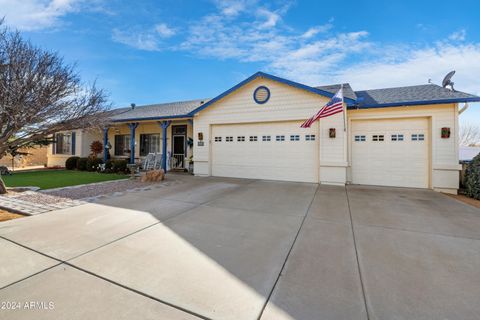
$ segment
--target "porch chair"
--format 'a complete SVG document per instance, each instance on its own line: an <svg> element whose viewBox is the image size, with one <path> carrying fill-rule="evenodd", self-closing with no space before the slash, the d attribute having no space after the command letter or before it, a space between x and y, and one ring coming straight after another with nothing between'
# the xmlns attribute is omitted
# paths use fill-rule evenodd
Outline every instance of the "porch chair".
<svg viewBox="0 0 480 320"><path fill-rule="evenodd" d="M150 153L142 160L141 165L141 169L142 171L146 171L150 170L151 163L152 165L155 157L155 155L154 153Z"/></svg>
<svg viewBox="0 0 480 320"><path fill-rule="evenodd" d="M162 159L162 154L160 153L155 153L154 158L154 159L151 164L151 168L154 170L156 170L161 169Z"/></svg>

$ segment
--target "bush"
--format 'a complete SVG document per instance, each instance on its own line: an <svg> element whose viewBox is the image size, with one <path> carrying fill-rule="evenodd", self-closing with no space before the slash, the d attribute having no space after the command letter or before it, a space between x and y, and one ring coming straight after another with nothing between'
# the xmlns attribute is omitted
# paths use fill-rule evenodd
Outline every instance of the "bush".
<svg viewBox="0 0 480 320"><path fill-rule="evenodd" d="M80 158L76 156L71 156L73 157L70 157L66 160L65 167L68 170L73 170L77 168L77 163Z"/></svg>
<svg viewBox="0 0 480 320"><path fill-rule="evenodd" d="M88 158L79 158L77 161L77 167L76 165L77 170L83 171L87 170L87 164Z"/></svg>
<svg viewBox="0 0 480 320"><path fill-rule="evenodd" d="M127 173L127 167L128 161L126 160L113 160L112 172L113 171L117 173Z"/></svg>
<svg viewBox="0 0 480 320"><path fill-rule="evenodd" d="M97 171L100 164L103 164L103 160L99 158L95 157L90 157L88 158L87 159L86 166L86 170L89 171Z"/></svg>
<svg viewBox="0 0 480 320"><path fill-rule="evenodd" d="M105 172L108 173L112 172L113 170L114 161L112 159L108 159L105 163Z"/></svg>
<svg viewBox="0 0 480 320"><path fill-rule="evenodd" d="M473 159L468 165L465 171L465 194L470 197L475 199L480 200L480 154L473 158Z"/></svg>

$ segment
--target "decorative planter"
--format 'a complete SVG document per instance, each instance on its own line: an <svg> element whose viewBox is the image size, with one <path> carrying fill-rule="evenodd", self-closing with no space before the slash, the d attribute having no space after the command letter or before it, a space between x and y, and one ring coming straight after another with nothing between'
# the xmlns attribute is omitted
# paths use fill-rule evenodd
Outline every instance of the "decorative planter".
<svg viewBox="0 0 480 320"><path fill-rule="evenodd" d="M188 172L191 174L195 173L194 172L193 169L194 171L194 162L189 162L188 168Z"/></svg>

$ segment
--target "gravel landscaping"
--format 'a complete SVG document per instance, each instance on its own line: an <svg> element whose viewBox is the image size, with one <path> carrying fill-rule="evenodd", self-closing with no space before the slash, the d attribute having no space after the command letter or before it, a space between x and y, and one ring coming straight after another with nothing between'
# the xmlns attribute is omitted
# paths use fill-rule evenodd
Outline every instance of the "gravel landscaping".
<svg viewBox="0 0 480 320"><path fill-rule="evenodd" d="M0 196L0 207L7 208L12 211L22 213L28 215L34 215L44 213L50 211L76 206L89 202L94 202L99 198L114 196L120 196L129 191L140 191L163 187L182 182L179 180L164 181L160 183L156 182L143 182L139 180L124 179L122 180L94 183L46 190L34 191L22 191L13 188L9 190L8 194Z"/></svg>

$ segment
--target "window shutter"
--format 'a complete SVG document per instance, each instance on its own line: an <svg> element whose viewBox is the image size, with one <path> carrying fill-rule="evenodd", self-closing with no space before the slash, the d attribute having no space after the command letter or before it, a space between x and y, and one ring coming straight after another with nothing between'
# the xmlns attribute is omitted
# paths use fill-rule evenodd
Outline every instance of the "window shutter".
<svg viewBox="0 0 480 320"><path fill-rule="evenodd" d="M53 134L52 150L52 154L56 154L56 134Z"/></svg>
<svg viewBox="0 0 480 320"><path fill-rule="evenodd" d="M76 133L74 130L71 135L71 149L72 147L71 154L74 155L75 155L76 145Z"/></svg>

